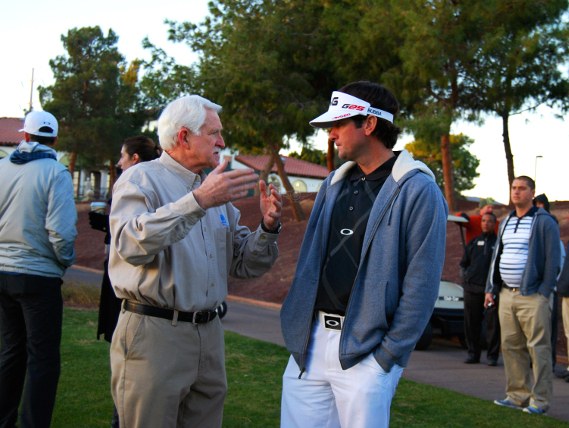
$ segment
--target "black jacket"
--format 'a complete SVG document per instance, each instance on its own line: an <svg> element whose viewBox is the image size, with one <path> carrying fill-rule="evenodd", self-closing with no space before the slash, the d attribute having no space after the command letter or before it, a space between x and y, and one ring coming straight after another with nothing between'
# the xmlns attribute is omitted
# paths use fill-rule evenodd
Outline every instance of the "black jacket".
<svg viewBox="0 0 569 428"><path fill-rule="evenodd" d="M557 287L557 292L559 296L569 297L569 254L567 254L562 270L560 277L558 278ZM566 249L569 251L569 242Z"/></svg>
<svg viewBox="0 0 569 428"><path fill-rule="evenodd" d="M465 290L474 293L484 293L489 269L491 264L493 251L497 238L496 234L493 231L487 234L483 233L470 241L467 245L462 259L460 263L462 285Z"/></svg>

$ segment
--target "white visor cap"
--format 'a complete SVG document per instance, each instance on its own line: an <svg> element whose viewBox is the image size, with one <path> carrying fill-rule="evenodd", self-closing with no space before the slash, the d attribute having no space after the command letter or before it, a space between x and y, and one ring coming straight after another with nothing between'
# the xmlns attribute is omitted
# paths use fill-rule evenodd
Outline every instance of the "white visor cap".
<svg viewBox="0 0 569 428"><path fill-rule="evenodd" d="M332 94L331 101L327 112L309 122L312 127L319 128L332 128L335 121L341 120L347 118L357 115L362 115L366 116L370 114L393 123L393 114L373 107L367 102L343 92L335 91Z"/></svg>

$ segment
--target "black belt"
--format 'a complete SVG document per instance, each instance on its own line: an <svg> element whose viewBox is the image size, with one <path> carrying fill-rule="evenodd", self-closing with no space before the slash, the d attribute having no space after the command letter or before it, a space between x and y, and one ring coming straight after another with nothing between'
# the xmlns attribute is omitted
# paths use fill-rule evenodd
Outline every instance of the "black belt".
<svg viewBox="0 0 569 428"><path fill-rule="evenodd" d="M126 300L124 302L124 309L127 311L139 314L171 320L173 320L175 311L170 309L156 307ZM177 321L190 322L194 324L204 324L210 322L219 314L214 310L203 310L205 311L193 312L186 312L178 311Z"/></svg>

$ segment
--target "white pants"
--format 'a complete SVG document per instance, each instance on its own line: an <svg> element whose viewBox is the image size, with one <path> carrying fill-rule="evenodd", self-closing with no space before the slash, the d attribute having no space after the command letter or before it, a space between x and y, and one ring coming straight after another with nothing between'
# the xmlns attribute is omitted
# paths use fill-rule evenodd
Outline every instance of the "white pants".
<svg viewBox="0 0 569 428"><path fill-rule="evenodd" d="M395 365L388 374L380 367L372 354L350 369L342 370L339 359L339 343L341 331L325 329L317 319L313 323L306 358L306 370L299 379L300 369L291 355L283 377L283 387L281 413L281 428L299 427L354 428L387 428L389 425L391 401L404 368Z"/></svg>

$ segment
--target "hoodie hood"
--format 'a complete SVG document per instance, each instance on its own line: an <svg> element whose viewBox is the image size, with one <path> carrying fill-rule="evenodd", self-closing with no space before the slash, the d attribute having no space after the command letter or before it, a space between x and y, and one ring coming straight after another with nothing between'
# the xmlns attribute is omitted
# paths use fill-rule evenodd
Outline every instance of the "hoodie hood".
<svg viewBox="0 0 569 428"><path fill-rule="evenodd" d="M40 152L51 153L56 155L56 151L53 149L41 144L37 142L30 142L22 141L18 146L16 150L22 153L35 153Z"/></svg>
<svg viewBox="0 0 569 428"><path fill-rule="evenodd" d="M17 164L24 164L34 160L47 158L57 160L57 155L56 151L48 147L37 142L30 142L22 141L18 146L16 150L10 155L10 162Z"/></svg>
<svg viewBox="0 0 569 428"><path fill-rule="evenodd" d="M394 152L397 158L392 170L392 177L398 185L402 178L408 173L413 170L417 170L426 174L435 182L435 177L431 170L422 162L413 159L407 150L402 150L399 152ZM347 172L357 163L350 161L345 163L339 168L336 171L331 181L331 186L346 176Z"/></svg>
<svg viewBox="0 0 569 428"><path fill-rule="evenodd" d="M550 210L550 204L546 194L539 194L541 195L537 195L533 200L533 205L536 206L536 202L541 202L546 207L544 208L549 214Z"/></svg>

